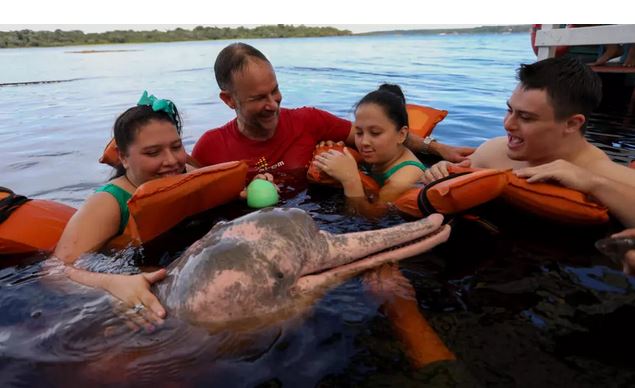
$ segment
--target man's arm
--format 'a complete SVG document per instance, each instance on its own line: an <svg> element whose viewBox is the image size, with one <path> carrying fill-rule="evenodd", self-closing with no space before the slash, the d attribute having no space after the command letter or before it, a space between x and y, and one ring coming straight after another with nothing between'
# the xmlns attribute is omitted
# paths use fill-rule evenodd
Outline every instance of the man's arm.
<svg viewBox="0 0 635 388"><path fill-rule="evenodd" d="M515 175L526 178L530 182L552 180L565 186L591 195L607 207L612 214L620 220L626 227L635 227L635 170L627 168L608 160L598 162L589 169L585 169L563 160L558 160L539 166L526 168L515 171Z"/></svg>
<svg viewBox="0 0 635 388"><path fill-rule="evenodd" d="M502 137L488 140L482 144L468 157L457 164L463 167L484 168L496 168L503 169L510 168L510 164L505 152L506 138ZM421 181L426 184L443 178L449 175L448 171L448 167L451 163L447 161L441 161L432 166L425 171Z"/></svg>
<svg viewBox="0 0 635 388"><path fill-rule="evenodd" d="M606 206L609 210L621 223L627 227L635 227L635 186L633 186L601 176L596 175L592 180L592 186L588 193Z"/></svg>
<svg viewBox="0 0 635 388"><path fill-rule="evenodd" d="M411 132L410 132L406 140L405 145L414 152L419 152L428 153L439 156L445 160L452 162L460 162L466 159L469 155L473 153L475 149L472 147L457 147L448 145L434 141L426 145L423 138ZM351 135L353 135L353 142L354 140L354 131L351 129ZM349 134L349 140L351 137Z"/></svg>

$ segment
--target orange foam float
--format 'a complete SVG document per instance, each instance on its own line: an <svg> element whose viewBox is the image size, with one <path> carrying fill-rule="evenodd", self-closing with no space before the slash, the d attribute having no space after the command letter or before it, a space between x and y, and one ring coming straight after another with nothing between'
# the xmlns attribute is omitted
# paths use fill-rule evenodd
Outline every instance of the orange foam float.
<svg viewBox="0 0 635 388"><path fill-rule="evenodd" d="M390 321L395 335L403 345L406 354L412 366L417 369L436 362L456 360L456 356L446 347L442 340L428 322L420 310L412 284L400 271L397 265L385 265L370 272L363 277L364 283L373 295L382 302L381 309Z"/></svg>
<svg viewBox="0 0 635 388"><path fill-rule="evenodd" d="M415 217L423 217L433 213L448 215L460 213L500 197L509 203L529 213L555 221L570 224L600 224L609 221L608 209L585 194L573 189L550 183L531 183L513 174L511 170L483 169L465 168L451 165L447 168L451 175L427 185L421 185L408 190L392 203L402 212ZM340 185L337 181L320 170L311 163L307 177L310 182L321 184ZM360 171L360 177L366 193L378 193L380 187L373 178ZM314 156L333 148L341 150L342 146L325 147L316 148ZM349 151L358 158L354 150Z"/></svg>
<svg viewBox="0 0 635 388"><path fill-rule="evenodd" d="M140 245L156 238L189 217L229 202L237 198L244 187L247 171L247 165L239 160L206 167L184 174L151 180L138 187L128 202L130 213L127 225L123 233L115 237L105 245L109 248L120 249L130 245ZM0 192L0 210L6 215L4 221L0 221L0 254L14 254L40 251L51 252L55 247L66 224L76 210L66 205L48 200L15 200L16 195L9 191Z"/></svg>
<svg viewBox="0 0 635 388"><path fill-rule="evenodd" d="M0 254L19 254L40 251L52 251L56 245L66 224L76 210L69 206L49 200L37 199L27 199L26 197L14 194L10 189L0 188Z"/></svg>
<svg viewBox="0 0 635 388"><path fill-rule="evenodd" d="M502 192L502 198L514 206L541 217L560 222L574 224L599 224L608 222L609 218L608 208L597 202L582 192L555 184L539 182L529 183L526 179L515 176L511 171L506 171L507 183Z"/></svg>
<svg viewBox="0 0 635 388"><path fill-rule="evenodd" d="M448 112L447 110L441 110L425 106L413 104L406 104L406 106L408 117L408 126L410 131L422 137L426 137L430 135L437 124L447 116Z"/></svg>

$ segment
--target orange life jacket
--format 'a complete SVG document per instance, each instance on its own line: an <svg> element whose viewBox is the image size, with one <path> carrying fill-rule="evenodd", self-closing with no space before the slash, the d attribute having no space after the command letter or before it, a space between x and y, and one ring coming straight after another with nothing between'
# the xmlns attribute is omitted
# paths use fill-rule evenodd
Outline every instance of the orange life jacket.
<svg viewBox="0 0 635 388"><path fill-rule="evenodd" d="M410 104L406 104L406 110L407 108L409 130L414 133L422 137L426 137L430 135L435 126L447 116L448 111L444 110L440 110L433 108L420 105Z"/></svg>
<svg viewBox="0 0 635 388"><path fill-rule="evenodd" d="M525 179L517 177L510 171L491 169L473 169L449 165L448 169L451 175L426 186L414 187L403 194L393 202L396 208L405 213L415 217L422 217L437 212L445 215L459 213L494 199L500 196L513 205L534 214L559 222L575 224L595 224L607 222L609 218L608 209L579 191L549 183L528 183ZM309 181L317 183L340 184L335 180L315 167L311 163L308 174ZM372 178L361 172L360 176L366 192L378 192L380 187ZM314 156L329 149L331 147L321 147L315 150Z"/></svg>
<svg viewBox="0 0 635 388"><path fill-rule="evenodd" d="M550 183L529 183L523 178L519 178L511 172L492 169L473 169L469 173L448 176L423 188L413 188L395 200L395 206L403 212L418 217L437 212L444 214L452 214L459 213L494 199L500 196L508 203L532 214L562 223L587 225L605 223L609 218L608 209L579 191ZM450 167L449 170L453 173L459 172L462 168Z"/></svg>
<svg viewBox="0 0 635 388"><path fill-rule="evenodd" d="M131 244L138 245L152 240L187 218L194 215L237 199L244 186L248 167L244 162L234 161L206 167L184 174L156 179L145 183L138 187L128 202L129 216L127 226L122 234L115 237L106 244L107 248L121 249ZM66 205L46 200L25 200L18 199L11 202L6 211L0 208L8 216L0 225L0 254L13 254L40 251L50 252L54 249L66 224L76 210ZM0 207L5 199L8 205L13 192L0 192Z"/></svg>
<svg viewBox="0 0 635 388"><path fill-rule="evenodd" d="M10 189L0 188L0 254L18 254L39 251L52 251L60 237L66 224L76 210L69 206L49 200L31 199L14 194Z"/></svg>
<svg viewBox="0 0 635 388"><path fill-rule="evenodd" d="M519 178L510 171L506 172L508 182L502 193L502 198L513 205L539 216L561 222L575 224L598 224L607 222L609 219L608 208L596 202L587 195L576 190L554 184L541 182L529 183L523 178Z"/></svg>
<svg viewBox="0 0 635 388"><path fill-rule="evenodd" d="M340 145L334 145L332 146L322 146L318 147L314 150L312 159L307 170L307 178L309 182L323 184L337 187L341 186L340 182L313 165L313 161L317 155L332 149L343 152L344 146ZM360 171L359 173L362 184L367 195L377 194L379 192L380 188L379 184L371 177ZM354 149L348 148L349 151L358 163L361 163L362 159L361 155Z"/></svg>
<svg viewBox="0 0 635 388"><path fill-rule="evenodd" d="M107 247L119 249L131 244L138 245L152 240L170 229L187 218L202 212L229 202L237 198L244 187L247 171L247 166L244 162L235 161L204 167L185 174L156 179L146 182L137 188L128 202L129 212L129 220L123 233L108 242Z"/></svg>
<svg viewBox="0 0 635 388"><path fill-rule="evenodd" d="M415 217L422 217L436 212L446 215L462 212L487 202L499 196L507 184L507 180L504 172L492 169L472 169L448 165L449 176L431 183L427 185L413 188L407 191L394 201L394 205L401 211Z"/></svg>

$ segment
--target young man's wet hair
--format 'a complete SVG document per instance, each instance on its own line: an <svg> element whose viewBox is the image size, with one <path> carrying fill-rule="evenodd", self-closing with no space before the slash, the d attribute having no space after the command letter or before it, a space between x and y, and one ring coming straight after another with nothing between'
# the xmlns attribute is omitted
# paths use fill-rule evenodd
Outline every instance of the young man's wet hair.
<svg viewBox="0 0 635 388"><path fill-rule="evenodd" d="M556 120L564 120L575 114L583 114L586 119L580 130L584 133L591 112L600 104L602 96L602 88L601 79L590 67L573 57L562 56L554 58L550 58L530 64L522 64L518 70L518 78L523 88L527 90L536 89L545 90L552 105Z"/></svg>

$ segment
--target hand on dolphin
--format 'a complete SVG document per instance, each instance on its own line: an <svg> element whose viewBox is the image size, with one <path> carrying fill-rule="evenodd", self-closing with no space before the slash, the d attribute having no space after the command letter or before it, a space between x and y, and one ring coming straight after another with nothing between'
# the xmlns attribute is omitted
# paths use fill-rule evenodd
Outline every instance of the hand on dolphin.
<svg viewBox="0 0 635 388"><path fill-rule="evenodd" d="M157 298L150 290L151 285L165 278L166 276L166 270L162 269L152 272L133 275L108 274L91 272L75 268L69 265L65 269L66 276L75 281L88 286L102 288L131 308L134 306L145 320L157 324L162 324L166 314L165 310Z"/></svg>

